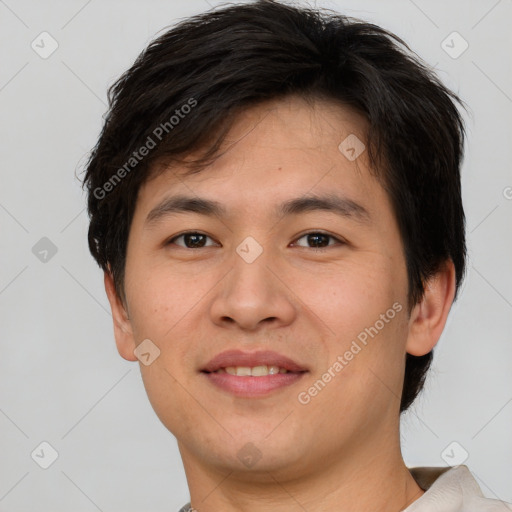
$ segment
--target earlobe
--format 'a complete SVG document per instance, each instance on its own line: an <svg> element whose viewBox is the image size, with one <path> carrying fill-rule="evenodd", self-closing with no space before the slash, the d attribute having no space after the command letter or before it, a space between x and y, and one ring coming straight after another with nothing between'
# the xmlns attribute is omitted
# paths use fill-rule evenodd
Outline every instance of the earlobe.
<svg viewBox="0 0 512 512"><path fill-rule="evenodd" d="M421 356L430 352L438 342L446 323L449 312L455 296L455 270L453 262L449 260L426 283L423 297L419 303L414 306L409 319L409 332L406 347L406 352L415 356Z"/></svg>
<svg viewBox="0 0 512 512"><path fill-rule="evenodd" d="M113 319L114 333L116 344L119 354L125 359L129 361L136 361L137 359L133 352L136 346L133 334L132 327L125 308L115 288L114 281L111 273L105 270L104 275L104 281L105 289L110 305Z"/></svg>

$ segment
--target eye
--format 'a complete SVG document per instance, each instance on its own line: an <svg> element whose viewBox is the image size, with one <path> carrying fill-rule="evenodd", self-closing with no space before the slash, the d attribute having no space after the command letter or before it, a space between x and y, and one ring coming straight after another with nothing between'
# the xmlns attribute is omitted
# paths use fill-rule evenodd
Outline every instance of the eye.
<svg viewBox="0 0 512 512"><path fill-rule="evenodd" d="M334 240L340 244L344 244L343 241L327 233L321 232L313 232L315 231L304 234L296 240L306 239L306 244L312 244L312 248L317 249L321 249L335 244L329 244L329 240ZM301 247L305 246L300 244L295 243L294 245L297 245Z"/></svg>
<svg viewBox="0 0 512 512"><path fill-rule="evenodd" d="M207 239L212 240L213 239L204 233L193 231L189 231L176 236L170 239L166 243L166 245L171 245L173 244L188 249L195 249L218 245L214 242L207 245ZM296 241L306 239L306 244L312 244L310 245L303 245L296 242L292 245L303 247L317 249L321 249L337 244L335 243L330 243L330 241L338 242L338 245L345 243L338 238L326 233L318 231L313 231L304 234ZM177 243L178 239L183 241L181 243Z"/></svg>
<svg viewBox="0 0 512 512"><path fill-rule="evenodd" d="M174 244L182 247L190 249L206 247L210 246L215 244L206 245L206 239L213 240L207 235L199 232L191 231L176 236L171 239L167 241L166 245ZM175 242L183 238L183 244Z"/></svg>

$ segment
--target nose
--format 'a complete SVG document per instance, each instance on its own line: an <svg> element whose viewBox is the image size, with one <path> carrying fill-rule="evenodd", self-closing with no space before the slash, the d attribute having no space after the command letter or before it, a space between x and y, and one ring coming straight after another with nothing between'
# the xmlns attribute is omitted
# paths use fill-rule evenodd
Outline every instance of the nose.
<svg viewBox="0 0 512 512"><path fill-rule="evenodd" d="M281 327L291 324L296 317L297 307L293 299L293 293L286 284L286 276L279 272L278 265L271 259L271 255L264 251L257 259L249 263L237 254L234 255L232 269L222 280L216 288L217 294L211 304L210 314L213 322L218 326L243 329L247 331L255 331L262 327Z"/></svg>

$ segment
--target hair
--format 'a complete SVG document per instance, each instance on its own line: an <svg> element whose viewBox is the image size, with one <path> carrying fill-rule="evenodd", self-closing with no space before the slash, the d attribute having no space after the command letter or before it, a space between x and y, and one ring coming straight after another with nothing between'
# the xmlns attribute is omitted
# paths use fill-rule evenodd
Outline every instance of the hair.
<svg viewBox="0 0 512 512"><path fill-rule="evenodd" d="M84 182L88 192L89 248L100 267L112 275L118 295L124 300L124 274L128 236L140 186L170 163L177 163L191 173L200 172L219 155L223 142L238 113L266 101L297 95L306 99L321 99L345 105L363 115L367 121L366 144L371 171L381 182L390 198L403 243L409 284L409 311L423 296L425 283L449 260L453 261L456 277L456 297L464 276L466 259L465 220L461 196L460 173L465 133L464 124L456 104L464 105L457 95L445 87L399 37L378 26L331 11L291 6L272 0L259 0L251 3L228 5L185 19L155 39L137 58L134 63L108 90L109 107L100 136L87 161ZM431 351L422 357L406 355L404 381L399 412L408 409L422 388L434 355ZM193 160L188 157L193 153L199 156Z"/></svg>

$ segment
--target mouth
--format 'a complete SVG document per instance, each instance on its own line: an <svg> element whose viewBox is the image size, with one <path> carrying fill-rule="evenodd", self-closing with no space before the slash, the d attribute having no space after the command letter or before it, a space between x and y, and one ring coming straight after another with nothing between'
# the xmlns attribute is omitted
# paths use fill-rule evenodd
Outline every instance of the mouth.
<svg viewBox="0 0 512 512"><path fill-rule="evenodd" d="M292 385L302 378L304 374L308 372L307 368L285 356L271 351L263 351L251 353L235 350L230 350L222 353L215 357L201 369L201 373L207 378L209 383L221 390L235 396L248 398L264 396L276 390Z"/></svg>
<svg viewBox="0 0 512 512"><path fill-rule="evenodd" d="M261 365L252 367L246 366L229 366L224 368L220 368L214 372L208 372L211 373L215 373L219 374L226 373L230 375L243 376L260 377L268 375L272 375L289 373L293 373L284 368L278 366L272 365Z"/></svg>

